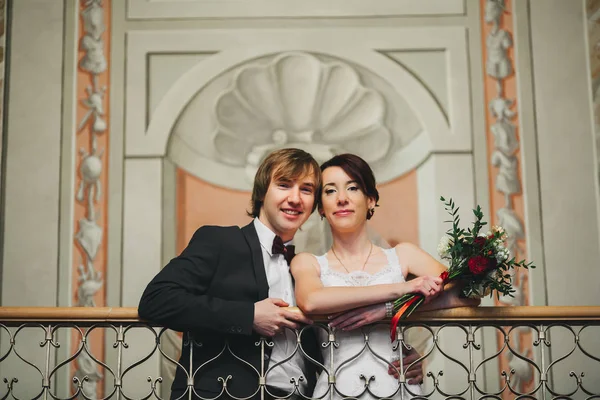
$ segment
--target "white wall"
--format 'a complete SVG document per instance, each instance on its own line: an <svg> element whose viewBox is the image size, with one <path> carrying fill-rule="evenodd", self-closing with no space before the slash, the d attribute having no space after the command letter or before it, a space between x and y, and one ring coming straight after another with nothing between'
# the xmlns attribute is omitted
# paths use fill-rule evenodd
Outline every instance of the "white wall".
<svg viewBox="0 0 600 400"><path fill-rule="evenodd" d="M3 242L1 306L57 306L59 224L59 195L61 144L61 123L63 36L63 1L21 0L12 2L12 13L9 74L10 88L8 95L8 120L4 133L7 137L6 150L5 203L2 212L5 219ZM0 376L6 378L19 377L19 382L15 384L14 395L21 398L31 398L40 391L40 376L33 368L18 360L13 352L0 366ZM22 356L40 366L44 365L45 349L31 344L44 342L43 332L38 330L19 333L15 348ZM2 332L0 339L4 355L8 344L6 333Z"/></svg>
<svg viewBox="0 0 600 400"><path fill-rule="evenodd" d="M531 50L533 58L533 71L539 162L544 254L547 280L548 305L599 305L598 293L600 277L600 258L597 204L598 189L595 171L594 139L592 124L590 88L586 49L583 1L534 0L530 2L531 32Z"/></svg>
<svg viewBox="0 0 600 400"><path fill-rule="evenodd" d="M63 45L63 3L59 1L25 0L13 2L13 12L10 69L10 82L8 122L5 128L7 133L5 207L3 211L5 219L2 293L1 306L56 306L59 206L59 176L61 136L62 63Z"/></svg>
<svg viewBox="0 0 600 400"><path fill-rule="evenodd" d="M591 86L585 38L587 34L585 27L584 1L532 0L530 4L531 44L537 133L542 229L548 306L599 305L600 261L598 223L598 193L595 146L591 109ZM575 387L569 372L574 371L577 375L588 370L583 380L584 387L596 393L600 390L600 375L593 361L576 350L572 356L561 362L551 370L553 389L566 394ZM572 334L557 326L549 330L551 361L568 354L575 346ZM600 354L600 337L582 333L582 345L592 354Z"/></svg>

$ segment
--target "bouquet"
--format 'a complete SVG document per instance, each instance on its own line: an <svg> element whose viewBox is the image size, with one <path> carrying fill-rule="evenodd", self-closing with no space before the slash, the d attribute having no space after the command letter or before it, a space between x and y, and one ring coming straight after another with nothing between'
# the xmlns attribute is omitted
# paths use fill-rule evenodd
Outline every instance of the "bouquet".
<svg viewBox="0 0 600 400"><path fill-rule="evenodd" d="M514 257L510 258L509 250L505 246L507 235L504 229L500 226L495 226L489 231L482 233L482 229L487 223L482 221L483 214L479 205L473 211L475 218L472 228L464 229L459 227L460 221L458 213L459 209L450 198L447 202L442 196L440 200L444 203L446 211L451 215L452 219L444 222L452 223L452 228L448 230L441 240L438 246L438 252L441 258L449 261L448 270L439 275L445 284L456 279L463 282L461 296L473 298L480 298L488 295L492 296L495 290L498 297L507 295L513 297L512 274L508 271L520 267L528 269L536 267L531 263L527 263L523 260L517 262ZM393 302L395 314L391 323L391 339L394 340L399 320L407 318L424 302L425 298L421 293L408 293Z"/></svg>

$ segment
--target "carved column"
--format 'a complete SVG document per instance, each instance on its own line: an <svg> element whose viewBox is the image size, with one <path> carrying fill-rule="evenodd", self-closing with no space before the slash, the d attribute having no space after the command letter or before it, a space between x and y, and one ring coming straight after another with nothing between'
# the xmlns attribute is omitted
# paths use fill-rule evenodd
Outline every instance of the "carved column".
<svg viewBox="0 0 600 400"><path fill-rule="evenodd" d="M73 303L85 307L105 306L104 278L103 274L106 270L106 259L105 236L107 201L103 191L107 186L107 173L106 175L108 141L107 120L109 75L106 54L108 54L110 4L110 0L80 0L79 50L77 80L77 96L79 100L77 112L77 149L79 156L78 174L75 178L76 187L75 226L75 249L73 271L74 286L76 290ZM80 390L88 398L94 399L102 396L102 388L99 384L103 377L98 361L104 360L104 339L101 331L87 336L85 347L76 359L74 376L76 384L75 390ZM80 345L81 339L77 334L73 339L73 348L77 349Z"/></svg>
<svg viewBox="0 0 600 400"><path fill-rule="evenodd" d="M493 224L503 226L508 234L508 248L512 256L521 259L527 258L526 249L526 237L524 223L524 209L520 163L520 146L516 107L516 82L514 74L512 0L482 0L482 17L484 41L485 97L488 108L486 121L488 140L488 158L490 162L490 197ZM507 373L506 379L512 388L520 392L531 390L533 383L533 370L529 364L513 355L513 351L531 359L533 355L531 347L532 340L530 329L514 330L510 336L509 345L512 351L505 351L500 359L500 370ZM519 269L512 280L516 290L513 297L502 297L494 302L498 305L529 305L528 282L528 271ZM498 348L504 347L504 336L498 335Z"/></svg>

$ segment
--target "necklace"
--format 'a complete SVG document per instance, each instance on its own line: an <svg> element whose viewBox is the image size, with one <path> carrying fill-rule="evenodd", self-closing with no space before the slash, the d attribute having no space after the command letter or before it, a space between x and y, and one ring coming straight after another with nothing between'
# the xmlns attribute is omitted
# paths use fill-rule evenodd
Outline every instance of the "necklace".
<svg viewBox="0 0 600 400"><path fill-rule="evenodd" d="M331 250L336 259L338 260L341 265L347 272L349 274L351 273L346 267L337 255L333 247L333 245L331 249ZM366 265L371 255L373 248L373 244L371 241L371 244L369 252L367 257L361 269L361 271L364 271Z"/></svg>

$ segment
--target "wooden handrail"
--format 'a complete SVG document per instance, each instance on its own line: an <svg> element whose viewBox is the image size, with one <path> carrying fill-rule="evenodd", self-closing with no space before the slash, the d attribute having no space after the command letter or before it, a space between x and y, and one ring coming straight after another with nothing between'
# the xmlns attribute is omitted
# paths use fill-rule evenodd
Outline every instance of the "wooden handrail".
<svg viewBox="0 0 600 400"><path fill-rule="evenodd" d="M5 321L70 321L74 322L83 321L120 321L135 322L140 321L136 307L0 307L0 322Z"/></svg>
<svg viewBox="0 0 600 400"><path fill-rule="evenodd" d="M446 322L509 322L513 321L528 322L535 322L600 321L600 306L516 306L512 307L465 307L415 313L407 320L413 322L433 322L437 323ZM37 322L120 322L140 322L136 307L0 307L0 322L32 321ZM321 316L314 316L313 320L322 321L327 320ZM298 312L297 308L290 309Z"/></svg>

